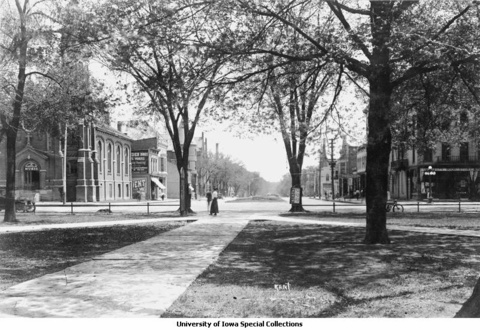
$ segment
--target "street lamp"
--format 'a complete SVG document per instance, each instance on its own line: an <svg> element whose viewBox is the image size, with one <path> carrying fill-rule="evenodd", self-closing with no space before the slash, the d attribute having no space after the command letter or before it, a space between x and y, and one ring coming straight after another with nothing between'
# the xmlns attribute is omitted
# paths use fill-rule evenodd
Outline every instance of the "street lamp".
<svg viewBox="0 0 480 330"><path fill-rule="evenodd" d="M428 177L429 175L429 190L428 199L428 203L432 203L433 199L432 192L432 175L434 175L437 173L433 170L432 166L429 166L427 172Z"/></svg>

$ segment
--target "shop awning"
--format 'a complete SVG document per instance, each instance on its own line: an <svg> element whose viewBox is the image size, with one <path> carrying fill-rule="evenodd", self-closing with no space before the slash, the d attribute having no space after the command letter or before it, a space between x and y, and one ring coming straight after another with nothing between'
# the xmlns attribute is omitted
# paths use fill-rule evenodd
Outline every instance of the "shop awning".
<svg viewBox="0 0 480 330"><path fill-rule="evenodd" d="M153 182L161 189L166 189L166 188L158 179L158 178L153 177L151 178L152 182Z"/></svg>

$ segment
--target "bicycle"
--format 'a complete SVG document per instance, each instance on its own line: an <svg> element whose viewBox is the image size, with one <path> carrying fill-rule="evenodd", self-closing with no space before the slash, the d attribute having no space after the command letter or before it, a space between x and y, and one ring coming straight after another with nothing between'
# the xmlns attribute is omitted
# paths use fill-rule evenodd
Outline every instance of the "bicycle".
<svg viewBox="0 0 480 330"><path fill-rule="evenodd" d="M20 199L15 201L16 211L28 212L35 212L36 208L35 202L32 201L28 199Z"/></svg>
<svg viewBox="0 0 480 330"><path fill-rule="evenodd" d="M386 207L386 211L388 212L392 211L393 212L404 212L404 208L403 205L397 203L397 200L392 201L394 202L387 202Z"/></svg>

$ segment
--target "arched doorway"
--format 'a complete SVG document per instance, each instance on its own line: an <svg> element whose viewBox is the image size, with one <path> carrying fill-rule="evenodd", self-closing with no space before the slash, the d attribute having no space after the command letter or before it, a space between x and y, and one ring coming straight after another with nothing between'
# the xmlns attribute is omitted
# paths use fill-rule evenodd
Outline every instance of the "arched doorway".
<svg viewBox="0 0 480 330"><path fill-rule="evenodd" d="M40 187L40 174L39 167L37 163L33 161L28 161L24 164L23 168L24 182L24 189L27 190L38 190Z"/></svg>

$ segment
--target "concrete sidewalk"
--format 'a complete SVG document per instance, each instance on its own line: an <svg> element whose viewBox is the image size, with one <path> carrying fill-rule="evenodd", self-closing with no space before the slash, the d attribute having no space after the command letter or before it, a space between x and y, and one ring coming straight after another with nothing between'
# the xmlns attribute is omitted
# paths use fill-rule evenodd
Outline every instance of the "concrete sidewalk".
<svg viewBox="0 0 480 330"><path fill-rule="evenodd" d="M122 248L100 256L88 262L79 264L56 273L46 275L11 287L0 293L0 317L18 316L23 317L77 317L81 318L110 317L159 317L209 265L213 263L222 251L249 222L244 217L204 217L195 222L157 236L148 240Z"/></svg>
<svg viewBox="0 0 480 330"><path fill-rule="evenodd" d="M225 212L216 217L202 215L188 218L197 221L147 240L101 255L90 261L13 286L0 293L0 317L74 317L78 318L119 317L127 318L138 317L160 317L164 312L208 266L215 262L219 255L247 224L249 220L270 220L336 226L366 227L364 223L306 219L278 216L273 214L261 213L246 215L240 212ZM480 237L480 231L413 227L388 225L388 230L397 230L452 235ZM102 225L113 225L126 222L122 220L117 222L110 222ZM176 218L163 220L180 220ZM83 224L72 224L79 227ZM33 229L22 227L26 230Z"/></svg>

